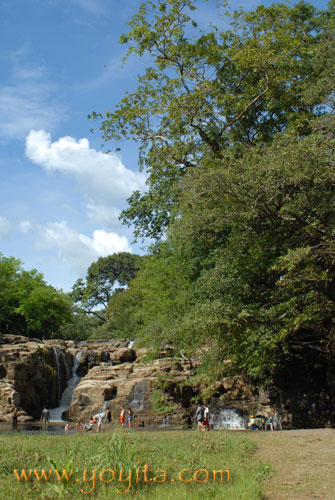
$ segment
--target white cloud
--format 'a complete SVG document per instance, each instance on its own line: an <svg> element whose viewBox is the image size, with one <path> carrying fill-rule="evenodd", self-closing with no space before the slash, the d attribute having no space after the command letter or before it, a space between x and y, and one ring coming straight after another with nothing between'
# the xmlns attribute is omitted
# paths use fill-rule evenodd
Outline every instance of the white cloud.
<svg viewBox="0 0 335 500"><path fill-rule="evenodd" d="M22 221L21 220L19 225L21 232L25 234L29 232L31 228L31 223L29 221L25 220Z"/></svg>
<svg viewBox="0 0 335 500"><path fill-rule="evenodd" d="M69 227L66 221L49 223L45 226L40 226L39 232L40 234L40 240L36 246L40 250L53 248L57 248L59 257L64 261L69 263L75 271L77 273L81 274L85 273L90 264L95 261L101 256L106 256L114 253L126 251L131 253L131 248L126 237L112 232L106 232L103 230L94 230L92 237L87 236Z"/></svg>
<svg viewBox="0 0 335 500"><path fill-rule="evenodd" d="M54 85L50 82L43 67L39 66L33 66L23 61L29 51L23 49L15 52L10 55L12 65L10 74L8 76L8 84L0 87L0 135L2 140L23 139L30 130L36 128L47 127L52 130L64 119L65 113L64 107L55 101L53 97L53 90Z"/></svg>
<svg viewBox="0 0 335 500"><path fill-rule="evenodd" d="M9 235L11 232L11 225L8 219L5 217L0 216L0 239L5 237Z"/></svg>
<svg viewBox="0 0 335 500"><path fill-rule="evenodd" d="M90 148L88 139L84 138L77 141L71 137L63 137L51 143L51 136L43 130L36 131L32 130L26 139L26 155L35 163L41 166L48 172L59 172L65 175L72 175L86 198L88 215L92 221L108 228L114 228L120 209L124 206L126 198L135 190L145 190L145 174L135 172L125 167L119 157L114 154L106 154Z"/></svg>

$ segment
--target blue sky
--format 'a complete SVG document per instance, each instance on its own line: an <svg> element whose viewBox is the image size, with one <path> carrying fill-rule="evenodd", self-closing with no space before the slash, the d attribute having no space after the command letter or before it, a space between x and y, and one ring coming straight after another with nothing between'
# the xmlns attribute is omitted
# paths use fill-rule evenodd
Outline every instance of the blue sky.
<svg viewBox="0 0 335 500"><path fill-rule="evenodd" d="M143 248L132 244L132 232L118 221L119 211L126 206L126 199L134 189L145 189L145 175L138 171L136 146L129 143L121 145L121 153L107 155L101 147L101 137L99 132L92 134L90 130L95 124L86 118L93 111L112 109L123 96L125 90L132 90L136 84L136 77L143 69L143 61L132 57L123 68L121 61L126 48L118 43L120 34L128 30L125 24L137 10L140 0L0 0L0 59L1 67L0 92L0 252L7 257L12 256L21 260L26 269L35 268L42 272L47 282L59 289L70 290L77 278L85 276L88 266L99 257L122 251L144 252ZM198 20L204 25L213 19L214 1L199 0ZM253 0L247 3L234 2L234 7L241 5L252 8L261 3ZM312 2L319 7L326 7L326 2Z"/></svg>

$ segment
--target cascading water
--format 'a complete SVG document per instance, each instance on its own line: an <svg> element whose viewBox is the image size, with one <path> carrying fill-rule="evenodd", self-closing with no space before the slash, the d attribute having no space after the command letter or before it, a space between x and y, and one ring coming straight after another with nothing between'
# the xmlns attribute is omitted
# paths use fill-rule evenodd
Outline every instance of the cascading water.
<svg viewBox="0 0 335 500"><path fill-rule="evenodd" d="M70 379L72 375L72 371L70 369L69 365L66 361L66 359L65 352L62 350L60 350L60 361L61 366L64 366L66 371L66 380L68 380Z"/></svg>
<svg viewBox="0 0 335 500"><path fill-rule="evenodd" d="M210 409L210 416L209 421L212 426L217 429L230 429L239 430L246 429L246 422L245 418L240 415L235 409L214 409Z"/></svg>
<svg viewBox="0 0 335 500"><path fill-rule="evenodd" d="M57 379L57 384L58 390L57 395L58 399L60 399L61 393L61 366L60 362L59 351L57 347L55 346L54 345L53 350L54 354L56 363Z"/></svg>
<svg viewBox="0 0 335 500"><path fill-rule="evenodd" d="M67 410L72 402L73 396L73 391L80 381L81 377L76 374L76 372L79 366L82 354L80 350L76 355L74 359L71 376L68 380L67 387L63 392L60 399L59 407L49 410L50 414L50 421L61 421L63 412ZM59 374L57 373L57 374L59 378Z"/></svg>
<svg viewBox="0 0 335 500"><path fill-rule="evenodd" d="M135 340L136 339L131 339L128 344L127 347L128 349L129 347L129 349L133 347Z"/></svg>
<svg viewBox="0 0 335 500"><path fill-rule="evenodd" d="M165 427L170 426L171 424L171 419L170 415L165 415L167 416L164 416L162 421L160 425L160 426Z"/></svg>
<svg viewBox="0 0 335 500"><path fill-rule="evenodd" d="M148 390L148 385L147 381L143 381L135 384L132 394L132 398L129 402L129 404L133 411L140 411L145 409L145 403L144 405L146 395Z"/></svg>

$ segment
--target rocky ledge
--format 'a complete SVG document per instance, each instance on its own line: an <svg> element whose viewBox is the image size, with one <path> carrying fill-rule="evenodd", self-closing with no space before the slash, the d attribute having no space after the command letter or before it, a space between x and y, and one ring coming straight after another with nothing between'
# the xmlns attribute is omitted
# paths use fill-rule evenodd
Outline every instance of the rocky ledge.
<svg viewBox="0 0 335 500"><path fill-rule="evenodd" d="M188 425L194 410L195 401L199 394L200 387L190 382L196 366L196 361L190 359L166 357L145 363L145 349L133 349L131 339L116 339L105 341L93 341L81 342L54 340L44 341L9 335L0 335L0 421L10 421L14 407L18 408L20 421L35 419L39 418L43 406L50 408L58 406L62 394L75 370L79 383L74 389L72 402L63 414L63 418L75 421L86 421L92 414L100 412L109 407L114 419L118 419L121 405L126 407L130 406L135 414L135 423L143 425ZM211 402L217 414L222 408L234 408L241 415L247 415L252 411L270 414L272 410L268 400L244 381L242 377L230 377L218 382L216 388L216 397Z"/></svg>

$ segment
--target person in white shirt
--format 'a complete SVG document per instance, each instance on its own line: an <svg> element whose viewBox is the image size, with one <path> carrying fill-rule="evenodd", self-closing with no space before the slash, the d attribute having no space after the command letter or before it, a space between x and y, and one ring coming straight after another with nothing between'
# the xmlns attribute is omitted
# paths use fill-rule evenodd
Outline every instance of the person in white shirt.
<svg viewBox="0 0 335 500"><path fill-rule="evenodd" d="M209 411L208 404L205 405L204 414L204 420L203 424L205 428L206 426L209 432L210 429L209 418Z"/></svg>
<svg viewBox="0 0 335 500"><path fill-rule="evenodd" d="M102 412L93 416L93 419L94 423L97 423L97 432L100 432L102 423L103 418L104 419L106 412L105 410L104 412Z"/></svg>

